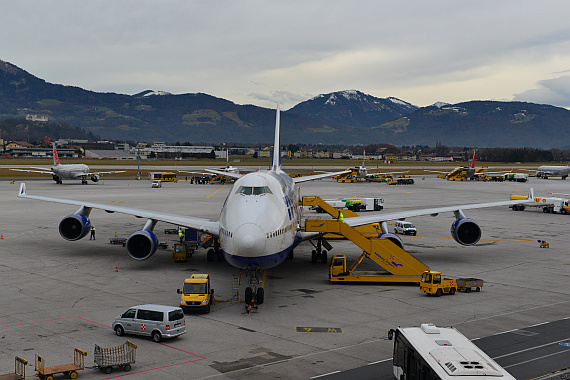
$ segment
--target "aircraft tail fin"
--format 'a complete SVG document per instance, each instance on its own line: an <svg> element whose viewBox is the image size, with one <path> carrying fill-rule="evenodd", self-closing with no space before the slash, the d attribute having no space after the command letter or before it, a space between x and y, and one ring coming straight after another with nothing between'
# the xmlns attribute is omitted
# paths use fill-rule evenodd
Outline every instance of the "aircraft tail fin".
<svg viewBox="0 0 570 380"><path fill-rule="evenodd" d="M363 151L363 160L362 167L366 166L365 165L366 154L365 153L365 148Z"/></svg>
<svg viewBox="0 0 570 380"><path fill-rule="evenodd" d="M59 158L56 147L55 142L53 144L53 158L54 166L58 166L60 165Z"/></svg>
<svg viewBox="0 0 570 380"><path fill-rule="evenodd" d="M473 159L471 164L471 168L475 168L476 151L476 149L474 149L474 150L474 154Z"/></svg>
<svg viewBox="0 0 570 380"><path fill-rule="evenodd" d="M25 196L26 194L26 189L25 184L23 181L20 186L19 192L18 196Z"/></svg>
<svg viewBox="0 0 570 380"><path fill-rule="evenodd" d="M534 193L534 189L531 187L529 191L528 198L526 199L530 200L535 201Z"/></svg>
<svg viewBox="0 0 570 380"><path fill-rule="evenodd" d="M281 158L280 135L280 108L278 103L277 105L276 114L275 135L273 151L273 158L271 170L275 172L281 172Z"/></svg>

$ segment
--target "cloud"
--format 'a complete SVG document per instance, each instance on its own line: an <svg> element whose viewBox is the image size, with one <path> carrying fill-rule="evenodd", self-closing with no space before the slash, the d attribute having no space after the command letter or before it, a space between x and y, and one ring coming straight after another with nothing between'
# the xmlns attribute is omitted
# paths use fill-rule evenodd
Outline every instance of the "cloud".
<svg viewBox="0 0 570 380"><path fill-rule="evenodd" d="M570 75L544 80L538 82L539 88L531 89L514 95L513 100L523 101L544 104L548 104L566 108L570 108Z"/></svg>

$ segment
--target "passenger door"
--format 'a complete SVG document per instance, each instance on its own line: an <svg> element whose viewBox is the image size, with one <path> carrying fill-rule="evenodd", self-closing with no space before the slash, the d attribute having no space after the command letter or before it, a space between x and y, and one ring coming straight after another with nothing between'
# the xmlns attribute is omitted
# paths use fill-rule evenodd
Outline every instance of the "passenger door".
<svg viewBox="0 0 570 380"><path fill-rule="evenodd" d="M125 333L134 333L135 331L135 321L136 309L129 309L124 313L122 314L121 318Z"/></svg>

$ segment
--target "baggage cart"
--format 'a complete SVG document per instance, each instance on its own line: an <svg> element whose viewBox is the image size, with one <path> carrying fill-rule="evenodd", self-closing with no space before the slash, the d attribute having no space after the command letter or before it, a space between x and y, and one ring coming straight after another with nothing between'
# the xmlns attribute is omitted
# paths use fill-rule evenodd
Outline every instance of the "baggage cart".
<svg viewBox="0 0 570 380"><path fill-rule="evenodd" d="M131 363L135 363L137 346L130 341L126 341L123 345L107 348L103 348L95 344L94 357L94 361L99 369L103 370L107 374L111 374L114 365L120 367L125 371L130 371L131 367Z"/></svg>
<svg viewBox="0 0 570 380"><path fill-rule="evenodd" d="M86 351L76 348L75 347L74 354L74 363L50 367L45 367L45 362L44 358L36 354L35 357L35 371L37 372L36 376L37 376L41 379L50 380L54 380L54 374L63 374L69 376L69 378L73 379L77 378L78 374L77 371L84 369L84 358L87 354Z"/></svg>
<svg viewBox="0 0 570 380"><path fill-rule="evenodd" d="M25 379L25 366L27 365L28 361L20 357L15 356L15 368L14 373L7 374L3 375L0 375L0 380L21 380Z"/></svg>
<svg viewBox="0 0 570 380"><path fill-rule="evenodd" d="M458 290L462 290L466 292L466 293L470 292L473 288L478 292L480 291L482 287L484 282L482 279L472 278L457 278L456 281L458 289Z"/></svg>
<svg viewBox="0 0 570 380"><path fill-rule="evenodd" d="M115 237L113 238L109 238L110 243L114 245L118 244L122 244L123 246L123 248L126 244L126 238L121 238Z"/></svg>

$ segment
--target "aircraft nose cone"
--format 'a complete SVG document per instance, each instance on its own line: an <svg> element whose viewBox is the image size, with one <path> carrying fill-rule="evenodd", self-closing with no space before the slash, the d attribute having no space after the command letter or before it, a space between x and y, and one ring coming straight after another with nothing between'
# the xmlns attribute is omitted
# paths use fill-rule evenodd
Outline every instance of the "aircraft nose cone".
<svg viewBox="0 0 570 380"><path fill-rule="evenodd" d="M237 239L236 240L238 250L241 255L249 256L256 255L263 252L265 245L265 234L263 230L255 224L249 223L241 226L235 231L234 235Z"/></svg>

